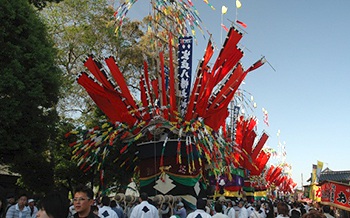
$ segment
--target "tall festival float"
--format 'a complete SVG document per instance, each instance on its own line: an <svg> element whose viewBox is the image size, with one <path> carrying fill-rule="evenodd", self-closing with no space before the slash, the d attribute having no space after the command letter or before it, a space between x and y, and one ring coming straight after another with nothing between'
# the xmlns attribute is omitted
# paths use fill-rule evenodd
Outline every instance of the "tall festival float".
<svg viewBox="0 0 350 218"><path fill-rule="evenodd" d="M172 0L174 1L157 0L151 1L152 11L151 28L147 28L157 45L156 67L150 68L150 61L145 59L139 81L139 97L131 92L118 63L123 57L108 57L101 61L89 55L84 63L88 72L81 72L77 80L108 119L94 128L81 131L73 130L68 134L78 138L71 145L73 153L72 158L77 161L79 168L85 172L92 170L99 172L101 184L104 184L106 161L111 153L117 154L117 157L110 166L132 172L137 182L137 192L145 192L152 197L165 200L180 198L189 206L194 206L199 197L217 199L222 196L229 198L244 198L253 202L255 190L266 191L281 173L280 168L273 169L265 167L272 153L263 148L269 136L264 131L259 137L256 131L257 127L257 118L241 111L243 92L239 87L248 73L262 66L265 62L264 57L245 69L240 62L245 52L237 46L243 36L245 24L237 20L229 28L225 28L227 35L220 51L215 60L211 59L215 50L210 36L202 58L196 70L192 69L193 44L196 39L195 32L196 27L204 34L198 12L192 1ZM128 12L136 1L125 1L115 12L118 34L123 34L122 24ZM282 178L280 184L288 179ZM213 7L207 0L208 6Z"/></svg>

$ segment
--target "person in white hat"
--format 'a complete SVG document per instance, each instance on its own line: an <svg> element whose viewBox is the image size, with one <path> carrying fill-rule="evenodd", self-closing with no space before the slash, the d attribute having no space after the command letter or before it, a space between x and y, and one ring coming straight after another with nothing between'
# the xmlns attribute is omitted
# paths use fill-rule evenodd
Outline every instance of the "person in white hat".
<svg viewBox="0 0 350 218"><path fill-rule="evenodd" d="M33 199L29 199L28 202L28 209L30 210L30 214L31 218L36 218L36 215L38 211L38 209L35 205L35 200Z"/></svg>

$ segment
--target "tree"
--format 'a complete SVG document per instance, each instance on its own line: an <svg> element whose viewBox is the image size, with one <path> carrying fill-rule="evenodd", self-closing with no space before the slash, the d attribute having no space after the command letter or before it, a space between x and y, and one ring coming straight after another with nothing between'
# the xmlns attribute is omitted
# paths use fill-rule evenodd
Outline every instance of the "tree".
<svg viewBox="0 0 350 218"><path fill-rule="evenodd" d="M40 12L49 27L49 31L55 42L55 45L58 51L58 64L60 68L64 73L64 81L61 98L58 107L62 123L69 123L87 129L91 128L97 125L101 119L107 119L92 101L83 88L75 82L75 79L80 72L88 70L84 67L83 63L88 54L92 54L103 62L103 58L111 55L116 57L116 60L128 84L134 91L138 89L138 85L140 74L143 70L143 62L146 58L149 62L150 69L156 69L156 63L150 60L159 55L151 49L147 50L151 41L156 46L153 34L145 34L146 27L150 20L149 16L143 21L135 21L125 20L120 34L115 34L116 22L113 17L114 9L108 5L108 0L102 0L91 1L83 0L66 0L58 4L49 4ZM61 163L67 161L67 164L56 165L55 171L56 179L66 186L85 180L89 181L91 175L84 175L71 172L72 163L66 158L55 161ZM125 179L125 173L120 168L116 167L113 161L117 158L119 151L111 153L106 165L105 172L105 179L107 186L112 185L120 185L118 183L127 183L129 178ZM60 146L60 151L55 151L62 154L60 155L56 154L55 157L61 157L65 156L65 149ZM99 182L99 177L97 173L95 182ZM64 139L59 140L64 144Z"/></svg>
<svg viewBox="0 0 350 218"><path fill-rule="evenodd" d="M88 96L86 92L75 80L79 73L86 70L83 63L88 54L92 54L96 57L102 59L111 55L117 56L117 60L126 77L130 84L135 84L143 64L143 56L139 44L140 38L144 35L139 21L131 22L125 21L124 29L122 35L115 35L115 22L113 18L114 10L108 4L106 0L89 1L85 0L66 0L58 4L48 4L40 13L49 28L49 33L55 42L55 46L58 52L57 59L58 65L62 71L64 77L61 96L58 106L61 122L59 130L61 135L56 136L56 142L59 144L55 148L54 162L56 163L54 169L56 181L70 190L77 183L92 181L91 177L95 175L95 184L99 183L99 176L93 171L89 173L77 172L76 162L70 160L71 149L66 145L70 143L63 137L65 133L72 129L71 125L80 126L87 129L96 126L101 119L105 119L105 117ZM106 174L114 176L108 177L108 181L121 181L125 175L120 172L113 164L113 160L111 160L110 168L106 170ZM121 182L128 182L128 178L126 180Z"/></svg>
<svg viewBox="0 0 350 218"><path fill-rule="evenodd" d="M63 0L29 0L29 3L33 4L34 6L40 10L44 8L47 4L47 2L55 2L57 3Z"/></svg>
<svg viewBox="0 0 350 218"><path fill-rule="evenodd" d="M52 139L56 137L56 125L58 118L55 108L57 103L60 84L60 79L61 71L55 65L55 52L53 44L48 35L45 26L36 13L26 0L9 1L4 0L0 0L0 18L1 24L0 41L2 48L0 51L0 64L1 68L0 79L0 163L10 165L12 170L22 175L21 182L25 185L27 189L40 192L50 190L53 186L53 172L50 157L47 151L55 145Z"/></svg>
<svg viewBox="0 0 350 218"><path fill-rule="evenodd" d="M70 142L65 138L65 134L73 128L72 124L64 120L61 120L58 126L58 133L55 139L56 145L50 153L53 166L55 187L69 191L70 191L73 196L74 187L78 184L82 184L87 182L91 180L94 176L92 172L85 173L78 168L76 162L71 160L71 148L66 145Z"/></svg>
<svg viewBox="0 0 350 218"><path fill-rule="evenodd" d="M64 73L65 81L63 88L63 94L59 104L60 117L73 118L82 118L78 120L78 124L85 123L85 119L94 113L96 109L94 103L87 96L85 90L74 81L79 73L88 70L84 67L83 63L87 56L91 54L103 61L104 57L113 56L117 56L117 62L121 66L126 78L139 78L135 73L139 73L142 66L143 58L141 54L141 49L138 42L144 33L140 30L140 22L125 22L124 34L117 36L115 33L115 22L113 17L114 9L108 5L107 0L98 0L94 1L80 0L66 0L58 4L50 4L43 10L41 14L49 27L49 31L52 36L58 51L58 62L59 66ZM136 84L133 80L129 84ZM127 70L132 67L133 71Z"/></svg>

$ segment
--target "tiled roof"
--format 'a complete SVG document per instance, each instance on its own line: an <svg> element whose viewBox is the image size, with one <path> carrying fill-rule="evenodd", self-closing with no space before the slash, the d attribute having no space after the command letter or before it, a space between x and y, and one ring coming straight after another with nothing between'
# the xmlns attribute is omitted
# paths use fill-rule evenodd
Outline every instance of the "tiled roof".
<svg viewBox="0 0 350 218"><path fill-rule="evenodd" d="M333 181L349 183L350 181L350 170L344 171L333 171L328 168L326 168L320 175L319 182L326 181L324 180L329 180Z"/></svg>

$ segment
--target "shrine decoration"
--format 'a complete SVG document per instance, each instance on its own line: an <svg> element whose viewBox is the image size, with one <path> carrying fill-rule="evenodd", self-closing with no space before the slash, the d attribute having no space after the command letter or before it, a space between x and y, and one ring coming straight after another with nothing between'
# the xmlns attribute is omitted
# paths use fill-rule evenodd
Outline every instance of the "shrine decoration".
<svg viewBox="0 0 350 218"><path fill-rule="evenodd" d="M347 184L341 183L333 181L327 180L319 184L320 188L320 190L315 194L321 197L321 203L325 205L329 205L338 208L348 211L350 211L350 201L349 203L350 197L350 192L349 194L350 186Z"/></svg>
<svg viewBox="0 0 350 218"><path fill-rule="evenodd" d="M83 172L92 171L99 172L102 186L104 182L104 171L107 164L122 168L127 171L139 174L140 186L140 192L144 191L153 196L159 193L181 196L189 202L194 203L196 198L206 195L208 180L212 175L218 182L224 181L226 185L221 191L230 195L243 187L243 177L248 177L241 168L248 170L252 176L261 174L270 156L262 148L269 136L265 133L259 138L258 143L254 146L256 118L240 116L236 122L235 139L228 138L229 133L226 127L226 120L229 114L228 107L235 97L236 92L248 73L257 69L265 63L264 57L249 67L245 69L240 61L243 56L243 51L237 46L243 35L235 26L231 26L224 43L213 65L209 64L214 52L214 48L210 39L197 69L192 87L188 89L190 77L181 77L188 73L190 62L190 37L180 35L177 47L179 51L178 56L179 68L175 71L173 57L173 38L169 32L168 50L169 60L165 60L165 51L159 51L159 71L155 79L150 77L148 63L144 62L143 71L139 81L140 94L139 99L133 96L115 58L111 56L103 60L99 60L91 55L85 60L84 65L88 71L82 73L78 76L77 81L87 92L96 104L105 114L108 119L91 129L74 129L65 136L77 138L70 144L73 154L73 158ZM169 86L165 81L165 68L169 69ZM176 86L176 73L181 84Z"/></svg>
<svg viewBox="0 0 350 218"><path fill-rule="evenodd" d="M232 153L234 169L236 170L231 172L231 174L220 175L216 182L209 185L215 185L215 192L214 197L218 196L233 197L243 197L243 195L248 193L252 198L254 195L254 187L251 186L251 183L246 181L255 176L261 175L270 157L270 153L264 151L263 147L269 136L265 132L258 138L256 131L256 118L254 117L245 118L244 116L240 116L235 125L235 140L234 153ZM257 138L257 143L254 144Z"/></svg>

